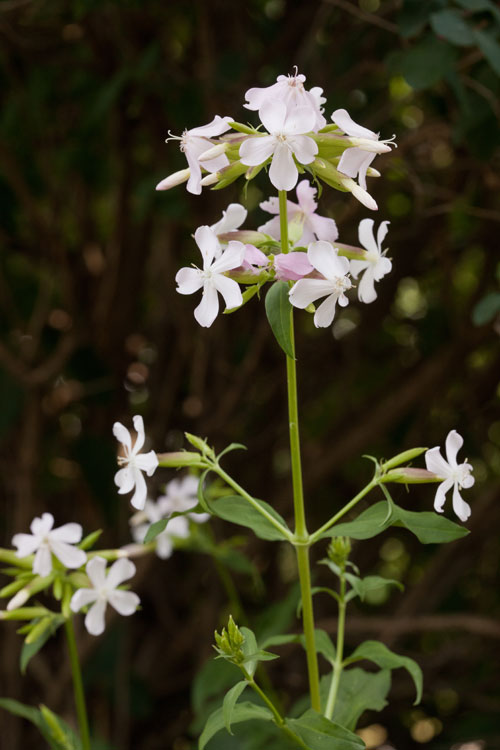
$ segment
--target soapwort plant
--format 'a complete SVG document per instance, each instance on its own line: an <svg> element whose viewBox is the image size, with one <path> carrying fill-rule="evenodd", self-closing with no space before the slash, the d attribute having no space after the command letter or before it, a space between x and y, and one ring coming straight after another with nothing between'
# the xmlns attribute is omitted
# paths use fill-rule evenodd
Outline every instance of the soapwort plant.
<svg viewBox="0 0 500 750"><path fill-rule="evenodd" d="M363 711L383 709L390 686L392 669L405 668L414 684L416 704L422 695L422 673L411 658L392 652L382 642L366 641L349 653L345 647L348 603L378 588L402 584L375 575L364 576L350 559L351 541L371 538L393 525L402 526L424 544L450 542L466 535L464 527L432 511L417 512L395 505L388 487L392 484L438 483L433 507L442 514L446 493L453 488L453 511L465 522L471 510L459 493L473 484L471 464L456 459L464 440L452 429L446 439L446 461L437 447L409 449L386 461L373 458L373 475L370 481L333 513L319 528L310 531L303 488L297 391L297 355L294 332L294 314L311 315L316 328L330 328L341 306L372 303L377 296L376 286L393 268L384 245L390 222L363 218L358 227L359 246L340 242L336 221L317 212L323 186L353 195L366 209L377 210L366 179L381 176L371 165L377 154L390 152L395 143L354 122L345 109L338 109L327 119L322 89L307 89L304 75L281 76L270 87L249 89L244 106L260 119L256 126L217 115L209 124L186 129L181 136L169 135L186 155L188 167L162 180L156 188L163 191L183 183L195 195L208 186L217 191L242 178L247 184L262 172L277 192L260 205L273 217L257 229L245 228L246 208L234 202L210 225L194 228L193 265L179 270L175 278L179 294L195 296L194 318L203 327L214 325L222 301L228 314L247 304L263 299L270 328L285 357L291 464L293 525L289 525L270 503L256 498L225 470L225 454L244 447L233 443L217 454L208 440L186 433L187 449L174 453L143 452L146 440L142 416L133 417L135 436L118 421L112 430L120 445L116 481L119 494L128 495L135 512L130 519L134 543L112 550L94 549L100 532L82 538L82 528L75 522L53 529L54 519L48 512L33 521L30 534L20 532L12 539L15 550L0 550L5 573L13 579L0 593L9 600L0 619L24 622L19 631L26 637L21 654L21 670L59 627L64 626L69 649L79 727L78 735L44 705L38 710L3 698L0 705L34 722L52 748L91 748L90 733L72 618L83 613L86 630L95 637L104 631L108 609L130 617L140 604L138 595L122 587L136 572L131 558L154 552L161 558L169 558L177 544L214 516L251 530L260 539L292 546L296 558L300 598L301 629L259 640L246 622L229 621L215 636L215 658L230 665L229 691L207 719L198 743L201 750L222 730L232 734L234 724L252 722L253 747L354 750L365 746L355 731ZM266 672L262 663L279 658L276 650L285 643L296 643L304 650L309 694L285 713ZM338 613L336 636L316 628L313 602L316 595L328 595ZM183 470L155 501L148 497L146 478L161 468ZM309 551L318 544L326 556L319 562L332 573L331 587L313 587ZM357 664L368 659L379 671L364 671ZM412 463L424 454L426 468L415 468ZM37 597L52 593L52 607ZM363 512L357 506L366 498Z"/></svg>

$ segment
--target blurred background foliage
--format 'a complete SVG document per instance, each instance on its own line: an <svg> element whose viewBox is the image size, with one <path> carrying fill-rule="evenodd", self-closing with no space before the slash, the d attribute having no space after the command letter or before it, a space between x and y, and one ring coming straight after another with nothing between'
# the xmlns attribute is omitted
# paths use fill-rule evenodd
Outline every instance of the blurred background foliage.
<svg viewBox="0 0 500 750"><path fill-rule="evenodd" d="M326 115L344 106L357 121L389 138L395 132L399 149L375 161L384 178L369 182L382 219L391 219L389 240L394 272L378 286L379 297L370 307L354 303L340 312L331 331L314 330L310 315L297 314L300 390L309 526L313 529L367 480L372 469L361 453L387 457L413 445L441 445L452 426L462 433L477 481L466 497L473 508L469 538L441 548L417 546L413 537L392 528L379 538L354 546L354 559L364 573L381 573L405 582L406 595L388 591L352 609L347 641L350 648L370 636L418 659L425 672L424 703L415 710L409 680L397 672L390 708L362 719L368 746L402 749L499 748L499 500L500 448L499 374L500 78L500 10L494 0L252 0L238 5L221 0L120 0L0 0L0 341L1 537L4 546L38 514L49 509L60 523L75 519L88 531L103 527L105 547L129 542L129 506L113 488L116 448L110 426L141 412L156 450L179 449L183 430L209 437L218 450L233 440L248 444L248 453L228 456L227 465L241 483L291 518L284 361L255 299L235 316L221 316L209 331L199 329L192 316L193 300L175 295L175 270L197 259L191 235L198 225L214 223L228 203L241 200L253 211L248 227L266 220L258 205L270 192L262 173L242 195L242 183L194 198L182 188L155 194L154 184L186 163L176 144L164 145L166 135L209 122L216 113L245 121L244 92L253 85L268 85L295 65L327 95ZM112 623L102 639L79 634L94 725L106 748L148 750L192 748L190 694L195 674L211 655L212 631L228 613L227 576L204 555L179 550L170 561L141 560L135 586L144 606L131 620ZM271 601L284 630L295 627L294 561L287 550L249 538L242 546L258 574L230 572L251 625L262 631L269 625ZM33 660L24 679L18 674L19 635L2 627L1 694L31 703L43 702L66 717L73 716L69 668L58 640ZM337 219L341 241L355 245L357 224L368 212L352 197L326 189L320 211ZM286 687L296 699L307 689L304 655L291 651L268 668L279 694ZM24 723L1 714L2 740L10 750L39 746ZM426 486L394 493L407 508L430 509L435 491ZM193 685L194 707L200 711L218 687L209 671ZM318 624L334 633L336 620L329 601L317 598ZM213 747L250 747L242 739L219 736ZM233 532L221 521L213 530L219 543ZM156 472L157 489L170 476ZM319 585L328 571L317 569Z"/></svg>

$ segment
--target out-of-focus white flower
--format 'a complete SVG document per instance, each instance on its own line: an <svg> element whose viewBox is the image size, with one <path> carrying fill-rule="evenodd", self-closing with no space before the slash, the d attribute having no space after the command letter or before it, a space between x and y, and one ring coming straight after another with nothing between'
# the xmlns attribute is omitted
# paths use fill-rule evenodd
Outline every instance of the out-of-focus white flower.
<svg viewBox="0 0 500 750"><path fill-rule="evenodd" d="M290 290L289 295L291 304L297 308L304 309L319 298L326 297L317 309L314 316L314 323L316 327L327 327L333 322L337 302L342 307L346 306L349 301L344 292L353 286L347 275L349 271L349 262L347 258L338 256L338 252L329 242L318 241L310 244L308 248L307 256L310 263L324 278L305 278L298 280Z"/></svg>
<svg viewBox="0 0 500 750"><path fill-rule="evenodd" d="M223 297L227 308L232 309L242 305L243 300L240 288L236 281L224 275L227 271L235 269L242 265L245 253L245 246L239 241L230 241L227 247L223 252L216 235L210 227L202 226L195 231L195 240L202 255L203 261L203 271L196 267L180 269L176 276L177 290L180 294L189 295L203 289L202 299L194 312L195 319L203 327L210 327L217 316L219 309L218 291Z"/></svg>
<svg viewBox="0 0 500 750"><path fill-rule="evenodd" d="M151 524L169 516L174 511L166 511L163 503L147 500L145 506L144 511L138 513L131 517L130 521L132 528L132 533L134 540L138 543L143 543L147 532ZM156 554L162 559L166 559L171 556L174 548L174 538L187 538L189 535L189 522L187 516L177 516L168 522L167 527L155 538L156 548ZM197 514L190 514L190 517L195 517Z"/></svg>
<svg viewBox="0 0 500 750"><path fill-rule="evenodd" d="M247 211L241 204L231 203L222 213L222 218L209 228L217 235L237 230L245 222L247 215Z"/></svg>
<svg viewBox="0 0 500 750"><path fill-rule="evenodd" d="M198 486L199 482L198 478L192 475L188 475L183 478L171 480L166 486L164 495L158 498L158 505L164 517L168 517L175 512L184 513L196 507L198 503ZM189 513L188 517L198 523L203 523L209 519L210 515L206 513Z"/></svg>
<svg viewBox="0 0 500 750"><path fill-rule="evenodd" d="M376 242L374 235L374 220L368 218L361 221L358 229L359 241L366 250L367 254L364 260L350 260L350 271L353 277L357 279L358 275L363 273L358 286L358 299L364 303L372 303L377 296L374 285L374 281L379 281L392 270L391 260L387 258L382 250L382 245L388 230L389 221L381 222L378 229Z"/></svg>
<svg viewBox="0 0 500 750"><path fill-rule="evenodd" d="M201 182L202 177L199 157L207 151L212 145L209 139L220 135L230 129L231 117L221 117L217 114L211 123L189 130L185 130L180 137L169 134L170 136L167 140L180 140L180 150L185 153L190 171L182 170L171 175L163 180L156 186L156 190L166 190L179 184L187 179L187 191L194 194L200 194L202 189ZM223 153L212 159L203 162L203 168L210 173L214 173L229 165L228 157Z"/></svg>
<svg viewBox="0 0 500 750"><path fill-rule="evenodd" d="M309 107L297 107L288 112L285 102L278 100L266 100L259 111L260 119L270 134L266 135L250 137L241 144L239 154L242 163L249 166L257 166L266 162L269 157L273 156L269 172L269 176L272 183L278 190L290 190L296 185L298 177L298 170L294 160L294 156L300 164L308 164L313 161L318 151L318 147L315 141L304 133L312 132L315 121L315 112Z"/></svg>
<svg viewBox="0 0 500 750"><path fill-rule="evenodd" d="M314 112L315 120L312 129L315 133L326 125L326 121L322 113L323 111L322 105L326 100L322 95L323 89L314 86L309 92L305 89L304 84L306 77L296 71L294 76L279 75L276 83L264 88L255 87L248 90L245 95L247 102L244 106L248 109L253 111L260 110L267 101L282 101L286 106L289 112L298 107L310 108Z"/></svg>
<svg viewBox="0 0 500 750"><path fill-rule="evenodd" d="M132 577L136 571L135 565L128 559L120 559L115 561L106 574L106 560L98 555L86 564L86 571L91 584L91 588L80 588L74 593L70 602L70 608L73 612L77 612L85 606L92 604L85 617L85 626L89 633L96 636L102 634L105 628L105 613L108 602L119 614L125 616L133 615L141 601L135 593L117 589L121 584Z"/></svg>
<svg viewBox="0 0 500 750"><path fill-rule="evenodd" d="M457 453L463 444L463 439L456 430L451 430L447 436L445 445L446 449L446 461L441 455L439 446L428 450L425 455L426 468L445 480L437 488L433 506L437 512L443 512L443 507L448 490L453 486L453 510L460 520L464 522L468 519L471 513L471 508L461 497L460 490L472 487L475 480L471 474L472 470L472 465L466 462L457 464Z"/></svg>
<svg viewBox="0 0 500 750"><path fill-rule="evenodd" d="M347 135L351 137L350 141L355 144L354 147L346 149L343 153L337 167L338 171L352 178L358 177L359 184L366 192L366 172L377 153L389 152L392 148L389 144L392 139L380 141L378 134L354 122L345 108L334 111L331 117L334 123Z"/></svg>
<svg viewBox="0 0 500 750"><path fill-rule="evenodd" d="M302 221L303 225L302 234L295 244L307 245L316 240L322 240L334 243L338 236L338 232L335 221L333 219L317 215L316 210L318 205L315 199L317 190L311 186L308 180L303 180L297 184L296 192L298 204L287 200L287 214L288 222ZM261 203L259 208L276 216L257 229L259 231L266 233L278 240L281 238L279 212L279 200L276 196Z"/></svg>
<svg viewBox="0 0 500 750"><path fill-rule="evenodd" d="M54 518L51 513L43 513L41 517L36 517L32 522L30 527L32 534L18 533L12 538L12 544L17 547L16 557L23 558L36 552L32 569L34 573L43 577L48 576L52 569L52 553L67 568L75 569L81 567L88 557L84 551L73 546L81 541L82 535L82 526L76 523L69 523L53 530Z"/></svg>
<svg viewBox="0 0 500 750"><path fill-rule="evenodd" d="M127 494L135 488L134 494L130 503L137 509L143 509L147 495L146 483L142 471L151 477L158 465L158 459L154 450L144 454L139 453L145 442L144 424L142 417L138 415L133 417L133 423L137 434L133 448L130 433L121 423L116 422L113 426L113 433L117 440L123 444L124 455L118 457L118 463L124 467L115 474L114 480L119 489L119 494Z"/></svg>

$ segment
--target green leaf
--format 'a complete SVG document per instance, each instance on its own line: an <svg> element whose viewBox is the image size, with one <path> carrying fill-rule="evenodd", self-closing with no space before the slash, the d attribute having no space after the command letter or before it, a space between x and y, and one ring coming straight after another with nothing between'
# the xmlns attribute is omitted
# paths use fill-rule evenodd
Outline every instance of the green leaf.
<svg viewBox="0 0 500 750"><path fill-rule="evenodd" d="M259 650L255 635L250 628L244 626L239 628L245 639L242 648L243 653L245 657L245 667L251 678L255 673L258 660L259 660L257 654Z"/></svg>
<svg viewBox="0 0 500 750"><path fill-rule="evenodd" d="M434 85L447 75L454 68L456 52L452 46L438 39L433 35L428 35L407 51L399 52L392 56L392 65L406 80L410 86L417 90L428 88Z"/></svg>
<svg viewBox="0 0 500 750"><path fill-rule="evenodd" d="M226 695L224 699L222 708L225 727L229 734L233 734L231 730L231 723L234 709L237 702L242 693L247 686L246 679L233 686L233 687Z"/></svg>
<svg viewBox="0 0 500 750"><path fill-rule="evenodd" d="M258 720L263 721L272 721L273 717L271 712L267 708L248 702L244 702L234 706L231 723L233 724L248 721ZM225 722L223 709L219 708L209 717L199 741L199 750L203 750L211 738L219 731L225 727Z"/></svg>
<svg viewBox="0 0 500 750"><path fill-rule="evenodd" d="M321 537L342 536L348 536L355 539L366 539L374 537L392 525L403 526L416 535L421 543L439 543L450 542L463 537L469 533L467 529L433 512L421 512L407 511L395 505L391 516L387 520L387 504L383 501L370 507L360 514L354 521L336 524L324 533Z"/></svg>
<svg viewBox="0 0 500 750"><path fill-rule="evenodd" d="M394 669L402 667L408 671L414 682L416 691L416 696L415 705L420 702L422 695L423 679L422 672L419 666L415 661L408 657L398 655L388 649L383 643L376 641L366 641L360 645L344 663L348 664L359 660L366 659L372 661L383 669Z"/></svg>
<svg viewBox="0 0 500 750"><path fill-rule="evenodd" d="M431 27L437 35L442 37L454 44L460 46L469 46L474 44L474 37L471 29L457 10L450 9L447 9L434 13L430 17Z"/></svg>
<svg viewBox="0 0 500 750"><path fill-rule="evenodd" d="M321 629L315 629L315 644L317 653L321 654L331 665L335 660L335 648L328 633ZM266 648L283 645L291 643L301 643L305 649L305 638L303 634L285 634L268 637L261 645L262 648Z"/></svg>
<svg viewBox="0 0 500 750"><path fill-rule="evenodd" d="M195 714L200 714L215 697L222 693L233 685L236 674L234 665L222 659L218 659L210 658L202 667L198 672L193 682L191 692L191 699L193 710Z"/></svg>
<svg viewBox="0 0 500 750"><path fill-rule="evenodd" d="M472 320L475 326L481 326L492 321L500 311L500 292L493 292L482 298L475 306L472 313Z"/></svg>
<svg viewBox="0 0 500 750"><path fill-rule="evenodd" d="M39 709L31 706L28 706L15 700L6 698L0 698L0 707L12 714L21 718L25 718L36 726L41 729L43 723Z"/></svg>
<svg viewBox="0 0 500 750"><path fill-rule="evenodd" d="M65 618L61 615L52 616L52 620L50 624L39 636L34 642L28 643L24 643L20 655L20 670L23 675L25 674L27 666L32 657L44 646L47 641L56 631L64 621Z"/></svg>
<svg viewBox="0 0 500 750"><path fill-rule="evenodd" d="M289 290L288 283L284 281L279 281L272 284L265 298L265 305L267 317L274 335L277 341L287 356L293 359L295 358L291 333L291 312L292 308L288 296Z"/></svg>
<svg viewBox="0 0 500 750"><path fill-rule="evenodd" d="M400 591L404 591L404 587L402 583L396 580L377 576L369 576L362 578L346 573L345 576L354 590L347 595L346 599L349 600L353 598L357 595L363 601L367 593L388 586L396 586Z"/></svg>
<svg viewBox="0 0 500 750"><path fill-rule="evenodd" d="M252 529L259 538L271 541L287 539L282 532L278 529L246 500L238 496L227 496L213 502L210 507L211 512L223 519ZM272 507L263 501L255 500L256 503L287 529L285 521Z"/></svg>
<svg viewBox="0 0 500 750"><path fill-rule="evenodd" d="M366 710L381 711L387 704L386 697L389 691L391 683L390 671L384 669L376 673L370 673L360 668L353 668L342 672L340 680L338 693L332 720L350 730L355 730L358 720Z"/></svg>
<svg viewBox="0 0 500 750"><path fill-rule="evenodd" d="M167 526L169 520L168 518L164 518L150 525L144 538L143 544L147 544L153 541L158 535L164 531Z"/></svg>
<svg viewBox="0 0 500 750"><path fill-rule="evenodd" d="M235 450L247 450L247 447L245 445L238 443L232 443L224 449L217 457L217 460L219 460L226 454Z"/></svg>
<svg viewBox="0 0 500 750"><path fill-rule="evenodd" d="M500 45L490 33L475 28L473 32L475 41L493 70L500 76Z"/></svg>
<svg viewBox="0 0 500 750"><path fill-rule="evenodd" d="M200 506L202 507L204 511L212 514L213 512L206 499L205 499L203 491L204 487L204 483L207 476L211 469L206 469L201 475L199 479L198 487L197 491L197 495Z"/></svg>
<svg viewBox="0 0 500 750"><path fill-rule="evenodd" d="M77 546L83 550L87 550L91 548L96 542L102 534L102 528L91 533L84 538Z"/></svg>
<svg viewBox="0 0 500 750"><path fill-rule="evenodd" d="M496 18L500 22L500 11L492 0L455 0L456 3L465 9L474 12L490 11Z"/></svg>
<svg viewBox="0 0 500 750"><path fill-rule="evenodd" d="M303 714L299 719L294 719L286 718L286 724L291 730L302 739L310 750L328 750L333 747L336 750L365 750L365 744L362 739L347 729L329 720L325 717L311 709Z"/></svg>
<svg viewBox="0 0 500 750"><path fill-rule="evenodd" d="M81 743L73 731L65 722L44 706L40 710L34 707L28 706L12 699L0 699L0 707L15 715L28 720L36 726L52 750L81 750Z"/></svg>

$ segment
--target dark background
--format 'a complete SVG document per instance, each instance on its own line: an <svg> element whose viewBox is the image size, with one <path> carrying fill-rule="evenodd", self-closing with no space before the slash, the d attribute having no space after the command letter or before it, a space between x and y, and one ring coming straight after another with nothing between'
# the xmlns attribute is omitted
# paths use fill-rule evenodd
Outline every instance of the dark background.
<svg viewBox="0 0 500 750"><path fill-rule="evenodd" d="M248 87L269 84L295 66L327 95L326 116L339 106L384 138L397 135L398 149L374 162L384 177L368 184L380 207L376 220L390 219L389 243L394 272L378 285L378 300L367 307L354 302L339 314L332 330L314 330L310 315L297 314L299 383L309 528L314 529L369 480L371 470L363 452L385 458L414 445L441 445L452 427L465 437L464 453L474 464L476 485L465 495L472 507L468 538L444 547L421 547L411 535L396 529L354 548L353 557L364 573L380 573L401 579L408 589L372 604L353 605L347 638L349 649L365 638L377 638L418 660L425 673L424 701L416 710L408 675L396 671L390 705L382 714L365 716L360 725L381 724L396 750L459 748L464 741L483 740L473 749L500 747L498 580L500 447L498 309L500 14L496 3L476 0L364 0L209 2L2 0L0 7L0 336L1 542L8 547L13 533L27 530L33 516L50 509L58 525L74 519L90 530L103 527L103 547L127 544L130 507L113 486L116 450L110 427L117 418L130 427L132 414L142 413L155 450L180 448L184 429L207 437L218 450L233 440L248 444L248 453L228 456L227 467L250 492L271 502L289 520L291 513L284 360L255 299L234 316L220 316L210 330L199 329L192 316L195 300L175 294L176 269L198 259L191 235L198 225L215 222L228 203L241 200L253 211L246 226L256 226L266 219L257 204L271 193L263 173L242 196L242 181L223 191L191 196L182 188L155 194L155 183L186 164L175 143L163 144L167 134L209 122L216 113L257 122L242 106ZM134 618L112 622L102 639L80 632L92 723L105 748L150 750L190 748L190 686L199 667L211 656L212 632L228 615L227 594L216 565L205 555L178 550L170 561L142 560L134 586L144 605ZM73 709L69 668L61 635L31 662L25 679L17 671L21 639L7 622L2 627L0 694L32 704L43 702L71 721ZM295 575L289 551L250 538L244 549L264 581L260 589L247 575L231 573L251 624L269 603L283 600ZM357 244L357 223L369 213L354 198L325 188L320 213L336 218L342 242ZM269 670L279 693L287 688L295 699L306 690L305 658L291 649ZM14 750L43 746L27 724L1 713L1 746ZM433 487L396 489L395 499L410 509L432 509ZM318 624L335 633L335 613L329 600L316 599ZM213 531L219 542L235 532L219 521ZM297 626L282 607L283 631ZM318 568L316 581L328 585L326 570ZM157 471L157 486L174 475Z"/></svg>

